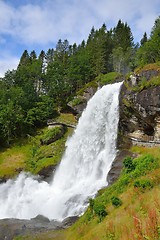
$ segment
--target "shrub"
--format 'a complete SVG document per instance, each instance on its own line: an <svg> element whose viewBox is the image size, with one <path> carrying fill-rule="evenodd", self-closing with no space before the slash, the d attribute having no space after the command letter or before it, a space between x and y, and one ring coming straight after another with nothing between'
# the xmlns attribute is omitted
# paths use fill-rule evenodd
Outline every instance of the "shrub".
<svg viewBox="0 0 160 240"><path fill-rule="evenodd" d="M122 201L117 197L113 196L111 199L112 205L116 207L118 207L122 205Z"/></svg>
<svg viewBox="0 0 160 240"><path fill-rule="evenodd" d="M105 205L104 204L97 201L95 201L93 207L94 213L98 216L100 221L102 221L103 218L107 215L108 215L107 210L106 212Z"/></svg>
<svg viewBox="0 0 160 240"><path fill-rule="evenodd" d="M84 101L85 100L81 97L78 97L78 96L74 98L71 102L71 104L73 107L83 103Z"/></svg>
<svg viewBox="0 0 160 240"><path fill-rule="evenodd" d="M135 186L133 187L140 188L142 191L146 189L151 189L153 187L153 183L148 179L142 179L140 180L136 180L133 185Z"/></svg>
<svg viewBox="0 0 160 240"><path fill-rule="evenodd" d="M128 156L128 157L125 158L123 162L126 172L127 173L128 173L134 170L135 169L135 165L132 158Z"/></svg>
<svg viewBox="0 0 160 240"><path fill-rule="evenodd" d="M134 160L135 168L134 172L133 173L133 178L141 176L143 176L148 172L152 170L157 168L158 167L158 163L157 159L152 156L153 155L147 154L145 155L144 155Z"/></svg>
<svg viewBox="0 0 160 240"><path fill-rule="evenodd" d="M94 199L89 199L89 204L91 205L89 205L91 210L93 211L93 208L95 201Z"/></svg>

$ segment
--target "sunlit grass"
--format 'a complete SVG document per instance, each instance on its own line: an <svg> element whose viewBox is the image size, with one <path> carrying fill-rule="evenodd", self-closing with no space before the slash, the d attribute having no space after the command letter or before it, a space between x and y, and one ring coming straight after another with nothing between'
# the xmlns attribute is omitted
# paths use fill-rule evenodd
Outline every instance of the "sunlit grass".
<svg viewBox="0 0 160 240"><path fill-rule="evenodd" d="M68 128L63 136L55 142L48 145L41 145L40 140L41 139L45 138L48 131L48 127L37 130L35 136L29 136L24 139L19 139L11 146L7 148L0 149L0 178L8 179L17 175L22 170L29 171L36 175L40 170L51 165L56 165L60 161L65 150L65 144L68 136L72 135L73 130L72 128ZM67 114L61 114L56 120L60 122L71 124L76 124L76 120L73 114Z"/></svg>

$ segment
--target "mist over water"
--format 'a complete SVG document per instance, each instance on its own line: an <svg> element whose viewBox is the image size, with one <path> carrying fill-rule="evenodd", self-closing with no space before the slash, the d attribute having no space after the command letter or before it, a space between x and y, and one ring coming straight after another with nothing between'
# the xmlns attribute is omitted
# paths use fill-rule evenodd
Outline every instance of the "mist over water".
<svg viewBox="0 0 160 240"><path fill-rule="evenodd" d="M105 86L96 92L94 96L90 100L80 119L76 129L72 137L69 138L66 144L66 150L59 166L56 171L50 184L44 181L40 182L35 178L29 174L25 173L21 173L16 180L9 180L5 183L0 185L0 218L10 218L29 219L35 217L39 214L43 215L50 219L56 219L60 221L69 216L79 215L83 213L87 206L87 200L95 195L97 190L107 185L106 179L107 174L116 155L116 147L117 129L119 117L119 103L118 99L121 83L117 83Z"/></svg>

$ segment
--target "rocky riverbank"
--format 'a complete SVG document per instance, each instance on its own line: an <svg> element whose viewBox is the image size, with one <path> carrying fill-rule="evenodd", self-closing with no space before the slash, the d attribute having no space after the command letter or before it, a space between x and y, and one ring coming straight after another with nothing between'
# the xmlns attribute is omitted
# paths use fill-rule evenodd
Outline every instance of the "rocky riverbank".
<svg viewBox="0 0 160 240"><path fill-rule="evenodd" d="M51 221L47 218L43 216L39 215L37 217L30 220L9 219L6 219L0 220L0 240L13 240L14 237L19 236L30 235L42 232L45 232L53 230L65 229L66 228L73 224L78 218L79 217L70 217L65 219L61 222L60 222L53 220Z"/></svg>

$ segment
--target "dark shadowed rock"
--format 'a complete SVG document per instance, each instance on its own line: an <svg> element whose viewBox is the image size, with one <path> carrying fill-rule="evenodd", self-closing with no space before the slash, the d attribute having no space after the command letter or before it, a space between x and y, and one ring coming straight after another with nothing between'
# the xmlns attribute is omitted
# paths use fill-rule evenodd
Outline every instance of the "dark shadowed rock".
<svg viewBox="0 0 160 240"><path fill-rule="evenodd" d="M77 116L78 114L78 118L82 113L85 108L86 108L87 104L87 103L92 96L94 95L97 90L97 88L93 87L89 87L85 89L83 94L84 95L75 97L80 99L80 103L79 103L75 105L73 104L74 102L74 100L68 103L68 105Z"/></svg>
<svg viewBox="0 0 160 240"><path fill-rule="evenodd" d="M78 218L79 217L73 216L74 217L69 217L65 219L61 222L59 222L55 220L50 221L49 219L41 215L39 215L29 220L10 219L6 219L0 220L0 240L13 240L14 237L18 236L31 235L33 234L45 232L49 230L54 230L63 229L68 227L72 225Z"/></svg>
<svg viewBox="0 0 160 240"><path fill-rule="evenodd" d="M63 227L67 228L68 227L70 226L77 221L79 217L77 216L72 216L70 217L69 217L63 220L62 223Z"/></svg>
<svg viewBox="0 0 160 240"><path fill-rule="evenodd" d="M138 92L131 91L126 88L124 84L123 84L120 95L120 117L119 121L118 144L118 148L128 148L134 142L130 139L137 139L143 142L159 142L160 138L160 86L151 87Z"/></svg>
<svg viewBox="0 0 160 240"><path fill-rule="evenodd" d="M108 184L109 185L113 184L119 177L123 166L123 162L124 158L128 156L135 157L137 156L131 152L127 150L121 150L119 151L118 151L117 155L113 162L110 170L107 176L107 180Z"/></svg>
<svg viewBox="0 0 160 240"><path fill-rule="evenodd" d="M42 168L38 173L38 175L40 175L42 180L45 180L46 182L50 182L53 176L53 174L55 170L57 165L49 165L49 166Z"/></svg>

